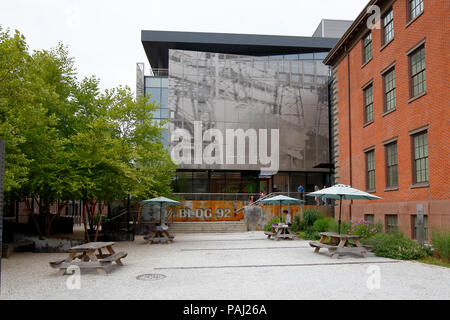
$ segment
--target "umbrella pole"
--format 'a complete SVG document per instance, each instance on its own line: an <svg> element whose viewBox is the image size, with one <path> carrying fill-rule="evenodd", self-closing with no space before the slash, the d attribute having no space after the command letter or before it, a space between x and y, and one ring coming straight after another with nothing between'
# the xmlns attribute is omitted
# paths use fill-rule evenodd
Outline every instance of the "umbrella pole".
<svg viewBox="0 0 450 320"><path fill-rule="evenodd" d="M339 214L338 227L338 231L340 235L341 220L341 216L342 204L342 195L340 195L340 209Z"/></svg>

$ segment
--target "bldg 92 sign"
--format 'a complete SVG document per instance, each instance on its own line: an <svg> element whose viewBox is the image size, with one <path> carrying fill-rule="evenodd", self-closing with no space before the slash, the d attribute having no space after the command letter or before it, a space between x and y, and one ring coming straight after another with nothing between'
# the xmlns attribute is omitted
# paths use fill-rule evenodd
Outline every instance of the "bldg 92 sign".
<svg viewBox="0 0 450 320"><path fill-rule="evenodd" d="M229 201L213 200L207 201L196 200L192 201L183 201L183 206L172 209L174 214L174 221L238 221L244 218L244 213L243 211L236 213L236 211L244 207L245 205L244 201Z"/></svg>

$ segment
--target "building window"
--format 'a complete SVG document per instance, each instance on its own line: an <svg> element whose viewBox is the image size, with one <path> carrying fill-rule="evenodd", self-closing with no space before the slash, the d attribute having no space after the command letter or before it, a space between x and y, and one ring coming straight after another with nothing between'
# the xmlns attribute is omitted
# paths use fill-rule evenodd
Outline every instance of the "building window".
<svg viewBox="0 0 450 320"><path fill-rule="evenodd" d="M374 214L364 214L364 220L368 222L373 225L374 223Z"/></svg>
<svg viewBox="0 0 450 320"><path fill-rule="evenodd" d="M375 186L375 160L374 155L375 151L371 150L366 152L366 189L369 191L374 191L376 187Z"/></svg>
<svg viewBox="0 0 450 320"><path fill-rule="evenodd" d="M383 21L383 32L382 45L386 44L391 41L394 37L394 26L393 15L393 11L391 8L390 11L384 16Z"/></svg>
<svg viewBox="0 0 450 320"><path fill-rule="evenodd" d="M409 6L408 4L409 14L409 19L410 21L414 19L418 16L423 12L423 0L408 0Z"/></svg>
<svg viewBox="0 0 450 320"><path fill-rule="evenodd" d="M398 219L397 215L385 215L385 225L386 233L395 233L398 229Z"/></svg>
<svg viewBox="0 0 450 320"><path fill-rule="evenodd" d="M417 215L412 215L412 223L411 221L412 229L412 239L417 239ZM423 216L424 222L424 240L428 240L428 216L426 215Z"/></svg>
<svg viewBox="0 0 450 320"><path fill-rule="evenodd" d="M384 112L387 112L392 110L396 108L396 98L395 77L395 69L391 69L393 70L389 71L383 75L384 93L384 101L385 103L384 108Z"/></svg>
<svg viewBox="0 0 450 320"><path fill-rule="evenodd" d="M386 158L386 180L387 187L397 187L398 185L398 172L397 149L397 142L393 142L385 146Z"/></svg>
<svg viewBox="0 0 450 320"><path fill-rule="evenodd" d="M426 91L426 85L425 62L425 47L421 46L413 52L410 56L411 83L411 97L415 97Z"/></svg>
<svg viewBox="0 0 450 320"><path fill-rule="evenodd" d="M370 32L363 40L363 64L369 61L372 57L372 35Z"/></svg>
<svg viewBox="0 0 450 320"><path fill-rule="evenodd" d="M416 183L429 182L428 156L428 144L427 131L425 131L412 136L413 142L413 182Z"/></svg>
<svg viewBox="0 0 450 320"><path fill-rule="evenodd" d="M373 121L373 86L371 85L366 88L365 88L363 92L364 96L364 122L367 123Z"/></svg>

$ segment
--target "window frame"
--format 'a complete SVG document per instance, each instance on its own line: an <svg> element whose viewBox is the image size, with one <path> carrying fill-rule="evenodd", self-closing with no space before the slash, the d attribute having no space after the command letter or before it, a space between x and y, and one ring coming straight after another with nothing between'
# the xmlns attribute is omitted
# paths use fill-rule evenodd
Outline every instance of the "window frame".
<svg viewBox="0 0 450 320"><path fill-rule="evenodd" d="M425 129L411 134L410 133L411 139L411 150L412 172L412 182L413 186L416 185L429 185L429 161L428 140L428 128ZM426 154L427 154L426 158L424 157L416 159L415 154L416 147L415 143L415 139L416 137L421 135L425 135L426 133L426 142L427 140L426 147ZM417 181L417 166L416 164L417 160L423 160L421 159L426 159L427 169L426 168L427 176L427 180L421 181Z"/></svg>
<svg viewBox="0 0 450 320"><path fill-rule="evenodd" d="M386 185L386 189L398 189L399 184L398 177L399 179L398 168L399 168L398 163L398 149L397 140L396 140L384 144L385 150L385 168L386 182L385 180ZM393 147L394 145L395 147L395 164L389 164L389 148ZM391 179L390 172L390 168L393 168L391 167L396 167L396 184L390 184Z"/></svg>
<svg viewBox="0 0 450 320"><path fill-rule="evenodd" d="M410 52L408 54L408 58L409 78L409 82L410 100L413 99L417 98L423 95L427 92L426 81L426 63L425 46L425 42L423 42L416 47ZM423 50L423 60L424 68L414 74L413 75L413 70L412 59L414 55L420 53L418 52L422 50ZM420 92L416 94L414 94L414 82L413 78L419 75L419 74L423 74L423 91Z"/></svg>
<svg viewBox="0 0 450 320"><path fill-rule="evenodd" d="M369 33L365 34L362 38L362 64L363 66L369 62L373 57L373 45L372 32L370 31ZM366 47L369 46L370 43L370 57L367 57L366 54ZM366 40L370 35L370 41L366 46Z"/></svg>
<svg viewBox="0 0 450 320"><path fill-rule="evenodd" d="M422 0L417 0L419 3L420 1L419 6L421 3L422 9L414 18L412 15L413 10L412 9L412 5L411 5L413 1L417 1L415 0L407 0L407 6L406 4L407 9L407 13L406 15L408 24L413 21L415 20L423 14L424 10L424 1ZM417 8L417 4L414 8L414 9Z"/></svg>
<svg viewBox="0 0 450 320"><path fill-rule="evenodd" d="M388 69L382 73L383 93L383 113L387 113L396 110L397 106L396 91L396 79L395 66L393 66ZM386 88L387 88L386 83L386 78L391 74L393 74L392 80L393 84L393 87L387 93ZM387 105L388 101L387 96L390 92L393 92L393 99L390 101L394 100L394 106L388 110Z"/></svg>
<svg viewBox="0 0 450 320"><path fill-rule="evenodd" d="M391 42L394 38L395 35L394 30L394 12L392 7L386 11L382 18L382 33L381 42L382 46L384 46ZM391 38L387 40L386 39L386 34L387 26L388 26L392 24L392 28L389 30L388 34L392 34ZM391 18L386 25L385 19L390 15L391 15Z"/></svg>
<svg viewBox="0 0 450 320"><path fill-rule="evenodd" d="M375 157L375 147L364 151L365 155L365 162L366 190L368 192L375 192L376 190L376 176ZM369 170L369 154L373 154L373 169ZM373 188L371 188L370 182L371 172L373 172Z"/></svg>
<svg viewBox="0 0 450 320"><path fill-rule="evenodd" d="M363 89L363 98L364 118L364 125L371 124L374 120L374 102L373 85L373 81L371 81L371 82L364 86ZM369 89L371 90L371 102L367 104L367 99L366 95ZM371 111L371 118L372 119L368 120L368 112L367 110L370 105Z"/></svg>
<svg viewBox="0 0 450 320"><path fill-rule="evenodd" d="M398 231L398 215L396 214L385 214L385 232L388 233L392 233ZM393 227L389 224L388 225L388 221L390 217L394 218L395 216L396 224L394 226L395 230L390 229Z"/></svg>

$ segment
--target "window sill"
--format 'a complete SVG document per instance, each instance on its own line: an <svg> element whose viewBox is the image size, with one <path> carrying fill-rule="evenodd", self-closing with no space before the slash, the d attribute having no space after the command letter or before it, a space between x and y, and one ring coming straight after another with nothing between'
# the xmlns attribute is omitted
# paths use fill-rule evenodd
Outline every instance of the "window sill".
<svg viewBox="0 0 450 320"><path fill-rule="evenodd" d="M408 104L418 99L427 94L427 91L425 91L420 94L416 96L411 98L408 100Z"/></svg>
<svg viewBox="0 0 450 320"><path fill-rule="evenodd" d="M429 182L423 182L419 183L416 183L411 185L410 188L410 189L419 188L423 188L430 187L430 186Z"/></svg>
<svg viewBox="0 0 450 320"><path fill-rule="evenodd" d="M398 109L394 108L390 110L383 113L382 115L383 117L397 110Z"/></svg>
<svg viewBox="0 0 450 320"><path fill-rule="evenodd" d="M384 189L385 192L394 191L398 191L399 189L399 187L397 186L393 187L389 187Z"/></svg>
<svg viewBox="0 0 450 320"><path fill-rule="evenodd" d="M364 122L363 128L367 126L368 126L374 122L373 119L372 121L365 123Z"/></svg>
<svg viewBox="0 0 450 320"><path fill-rule="evenodd" d="M382 45L380 49L379 50L380 52L392 42L394 42L392 41L396 38L393 37L393 38L389 40L389 41Z"/></svg>
<svg viewBox="0 0 450 320"><path fill-rule="evenodd" d="M407 28L415 21L420 17L423 15L424 11L424 9L420 14L413 19L406 23L408 24L405 25L405 29Z"/></svg>
<svg viewBox="0 0 450 320"><path fill-rule="evenodd" d="M376 189L369 189L371 190L366 190L367 193L376 193Z"/></svg>
<svg viewBox="0 0 450 320"><path fill-rule="evenodd" d="M362 64L361 69L365 67L371 60L372 62L373 57L370 58L370 59Z"/></svg>

